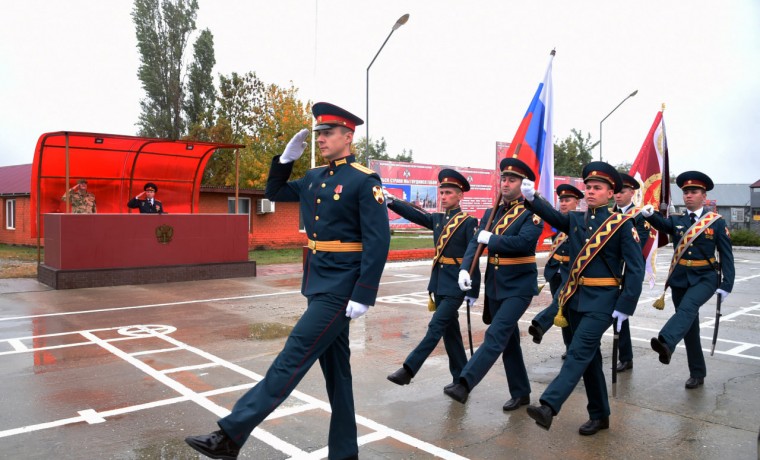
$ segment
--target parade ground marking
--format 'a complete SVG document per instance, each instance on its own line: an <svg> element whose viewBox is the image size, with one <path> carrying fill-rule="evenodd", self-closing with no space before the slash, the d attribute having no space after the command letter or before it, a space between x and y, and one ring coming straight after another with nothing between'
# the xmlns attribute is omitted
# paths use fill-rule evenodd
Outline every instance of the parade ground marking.
<svg viewBox="0 0 760 460"><path fill-rule="evenodd" d="M211 396L249 389L262 379L261 375L170 337L177 328L167 325L134 325L22 337L0 340L0 344L5 343L7 351L1 351L0 356L48 351L53 349L86 346L99 346L161 383L177 392L180 396L137 405L102 411L87 409L79 411L77 416L1 431L0 438L78 423L96 424L105 422L108 418L139 411L189 401L193 402L219 417L227 416L231 411L209 400ZM170 377L172 373L212 368L225 368L251 379L251 383L222 388L201 392L197 392ZM364 417L357 415L357 423L373 431L358 438L359 446L389 438L439 458L457 460L465 458ZM187 351L205 359L206 363L161 370L157 370L137 357L146 355L173 351ZM260 428L255 428L251 435L291 458L306 459L326 459L328 452L327 446L309 453ZM297 401L296 405L274 411L266 420L270 420L313 410L331 411L329 403L295 390L290 398ZM164 348L137 351L128 353L116 346L120 342L152 338L163 340L168 345ZM47 347L28 347L26 343L37 343L42 338L81 335L82 341ZM115 329L121 337L105 339L100 336Z"/></svg>

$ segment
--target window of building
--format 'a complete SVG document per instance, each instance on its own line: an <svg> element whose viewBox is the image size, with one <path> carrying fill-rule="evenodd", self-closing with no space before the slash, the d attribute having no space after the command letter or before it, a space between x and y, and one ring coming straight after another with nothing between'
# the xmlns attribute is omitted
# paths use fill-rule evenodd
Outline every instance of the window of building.
<svg viewBox="0 0 760 460"><path fill-rule="evenodd" d="M6 200L5 212L6 216L6 228L11 230L15 229L16 205L16 200L8 199L10 200Z"/></svg>
<svg viewBox="0 0 760 460"><path fill-rule="evenodd" d="M242 198L238 197L238 214L248 214L248 228L250 233L251 227L251 199L246 197ZM235 214L235 197L228 197L228 214Z"/></svg>

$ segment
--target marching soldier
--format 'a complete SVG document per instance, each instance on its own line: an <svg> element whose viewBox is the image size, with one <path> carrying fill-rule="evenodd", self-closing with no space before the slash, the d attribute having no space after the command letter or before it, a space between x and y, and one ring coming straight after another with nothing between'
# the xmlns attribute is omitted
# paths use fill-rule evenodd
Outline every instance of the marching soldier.
<svg viewBox="0 0 760 460"><path fill-rule="evenodd" d="M274 201L299 201L309 245L301 291L308 301L307 309L294 327L283 348L261 381L238 400L230 414L218 421L220 430L208 435L188 437L185 442L198 451L213 458L235 458L253 430L288 397L317 359L325 378L331 409L328 449L329 459L358 459L357 429L354 410L350 363L349 328L351 320L361 317L375 301L382 272L387 258L390 236L387 211L380 179L373 171L357 163L350 150L355 128L364 121L340 107L321 102L313 105L312 111L316 119L317 144L328 165L312 169L301 179L288 181L295 161L302 155L308 130L302 130L291 139L282 155L273 157L265 192L267 198Z"/></svg>
<svg viewBox="0 0 760 460"><path fill-rule="evenodd" d="M716 293L723 301L732 290L735 273L730 233L723 218L716 213L707 211L703 205L709 191L713 189L713 182L706 174L696 171L688 171L679 175L675 181L682 190L684 203L688 211L681 215L672 215L665 219L650 205L644 206L641 212L649 223L658 230L667 233L673 237L674 252L665 288L671 287L675 313L660 331L657 337L651 338L651 348L658 353L661 364L669 364L676 345L683 339L685 344L690 375L685 384L685 388L694 389L703 384L706 373L706 366L701 346L698 310ZM716 250L719 257L716 261Z"/></svg>
<svg viewBox="0 0 760 460"><path fill-rule="evenodd" d="M649 238L650 231L650 227L633 202L634 192L640 188L639 182L633 177L624 173L620 173L623 182L623 186L620 192L614 194L615 205L613 207L613 212L618 212L632 216L636 233L641 249L643 250ZM618 372L623 372L633 368L633 351L629 324L631 320L623 322L619 332L619 359L616 370ZM642 252L642 257L645 258Z"/></svg>
<svg viewBox="0 0 760 460"><path fill-rule="evenodd" d="M87 180L83 179L79 179L77 185L68 190L66 194L63 195L61 199L65 201L69 200L71 205L71 213L96 213L96 202L95 195L87 191Z"/></svg>
<svg viewBox="0 0 760 460"><path fill-rule="evenodd" d="M149 182L144 185L144 191L129 201L127 207L133 209L139 209L140 214L146 213L162 214L164 211L162 203L154 198L157 191L157 187L153 182ZM144 195L146 199L141 199Z"/></svg>
<svg viewBox="0 0 760 460"><path fill-rule="evenodd" d="M467 293L462 292L457 285L458 273L466 248L478 225L477 219L464 213L459 207L464 192L470 191L470 185L464 176L452 169L442 169L437 177L440 184L439 197L444 212L430 214L394 197L386 192L386 197L389 208L410 221L432 230L435 243L435 255L428 290L432 297L428 308L435 311L428 326L426 335L415 349L408 355L401 368L389 375L388 380L399 385L407 385L417 373L442 337L449 360L449 369L455 384L467 360L458 318L458 310L463 301L467 301L470 307L474 304L479 294L480 274L478 266L473 276L473 286Z"/></svg>
<svg viewBox="0 0 760 460"><path fill-rule="evenodd" d="M569 272L570 260L570 247L566 232L560 232L555 235L552 247L544 271L544 278L549 284L550 290L553 298L562 284L566 281ZM540 344L545 333L553 324L557 311L557 304L552 302L549 306L537 314L531 322L528 331L533 338L533 343ZM564 214L576 210L580 200L584 198L584 194L575 187L569 184L560 184L556 190L560 204L560 212ZM570 345L571 335L569 328L561 328L563 340L566 347ZM567 358L564 352L562 358Z"/></svg>
<svg viewBox="0 0 760 460"><path fill-rule="evenodd" d="M548 386L540 398L540 406L531 406L526 410L539 426L549 430L553 420L582 377L588 402L589 420L579 427L580 435L591 435L609 427L610 410L600 348L601 338L613 321L617 321L618 327L634 313L642 287L644 268L640 248L633 235L635 230L629 216L610 212L607 203L622 186L620 175L612 166L603 162L591 162L584 168L585 196L588 208L586 212L572 211L565 215L557 211L545 200L535 196L534 183L529 180L523 181L522 191L528 207L554 227L569 235L571 268L567 280L553 301L558 303L557 325L571 328L572 337L566 358L557 376Z"/></svg>
<svg viewBox="0 0 760 460"><path fill-rule="evenodd" d="M490 316L490 325L486 332L484 341L462 371L456 384L444 389L444 394L461 403L465 403L469 394L483 378L501 353L511 398L503 405L503 410L511 411L529 403L531 389L521 350L518 322L534 297L538 294L535 252L537 241L543 229L543 221L525 208L520 190L521 181L526 178L534 181L535 175L525 163L515 158L505 158L500 162L501 178L500 184L501 200L493 209L487 211L479 226L479 232L470 242L461 265L458 283L463 292L472 289L472 282L467 270L473 262L478 244L486 244L489 256L485 276L484 322ZM495 213L491 226L486 228L491 212Z"/></svg>

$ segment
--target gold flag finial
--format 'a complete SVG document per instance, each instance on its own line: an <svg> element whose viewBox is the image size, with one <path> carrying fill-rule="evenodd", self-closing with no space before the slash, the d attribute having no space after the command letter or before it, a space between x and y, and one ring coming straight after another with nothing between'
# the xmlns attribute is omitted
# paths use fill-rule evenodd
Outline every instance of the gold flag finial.
<svg viewBox="0 0 760 460"><path fill-rule="evenodd" d="M665 107L666 109L666 104L663 102L661 105L661 109L664 113Z"/></svg>

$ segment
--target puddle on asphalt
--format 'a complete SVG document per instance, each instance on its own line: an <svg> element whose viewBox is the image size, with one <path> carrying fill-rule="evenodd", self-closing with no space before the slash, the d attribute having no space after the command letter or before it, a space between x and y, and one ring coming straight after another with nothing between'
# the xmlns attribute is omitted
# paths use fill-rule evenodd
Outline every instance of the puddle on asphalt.
<svg viewBox="0 0 760 460"><path fill-rule="evenodd" d="M198 453L192 449L181 439L172 439L156 444L140 448L135 450L136 459L146 459L174 460L195 459L199 458Z"/></svg>
<svg viewBox="0 0 760 460"><path fill-rule="evenodd" d="M278 323L254 323L249 325L249 334L248 338L254 340L267 340L287 337L294 327Z"/></svg>
<svg viewBox="0 0 760 460"><path fill-rule="evenodd" d="M301 278L288 278L284 279L267 281L269 285L280 287L300 287L302 282Z"/></svg>

